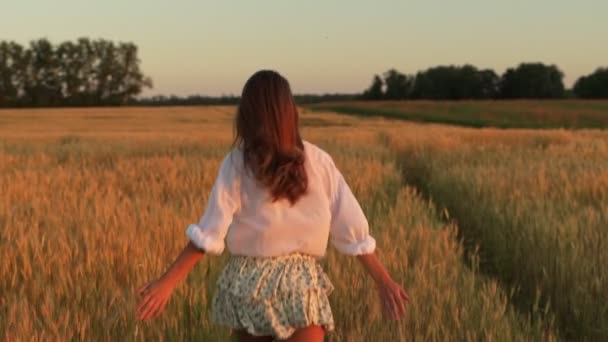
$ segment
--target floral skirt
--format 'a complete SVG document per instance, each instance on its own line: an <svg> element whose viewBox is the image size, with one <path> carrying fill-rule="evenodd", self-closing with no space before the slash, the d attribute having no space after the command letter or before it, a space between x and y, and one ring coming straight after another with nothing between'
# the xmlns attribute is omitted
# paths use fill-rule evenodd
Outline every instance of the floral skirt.
<svg viewBox="0 0 608 342"><path fill-rule="evenodd" d="M313 256L301 254L291 254L286 256L272 257L231 256L220 276L212 303L212 317L216 324L227 326L235 330L244 330L254 336L273 336L278 339L285 339L292 335L296 329L312 325L318 325L329 331L334 330L334 322L328 298L334 287L318 262Z"/></svg>

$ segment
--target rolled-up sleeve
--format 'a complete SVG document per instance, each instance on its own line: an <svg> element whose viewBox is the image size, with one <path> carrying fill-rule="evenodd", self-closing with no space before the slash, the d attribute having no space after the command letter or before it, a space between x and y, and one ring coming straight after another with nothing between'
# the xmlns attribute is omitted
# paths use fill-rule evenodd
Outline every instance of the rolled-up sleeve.
<svg viewBox="0 0 608 342"><path fill-rule="evenodd" d="M235 213L238 209L240 204L239 185L239 179L235 168L232 154L230 153L224 158L209 197L206 209L203 215L197 224L190 224L186 230L186 234L192 243L209 254L216 255L222 254L225 247L225 238L229 227Z"/></svg>
<svg viewBox="0 0 608 342"><path fill-rule="evenodd" d="M331 201L331 211L332 215L330 231L330 240L332 244L339 252L349 255L355 255L368 254L374 252L376 245L376 241L369 233L369 224L359 204L343 176L331 161L331 167L330 185L332 189L330 201Z"/></svg>

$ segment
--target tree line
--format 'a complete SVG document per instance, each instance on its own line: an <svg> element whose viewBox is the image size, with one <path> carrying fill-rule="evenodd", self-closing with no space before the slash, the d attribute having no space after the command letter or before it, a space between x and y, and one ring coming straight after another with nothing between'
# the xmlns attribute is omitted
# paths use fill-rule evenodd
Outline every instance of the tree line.
<svg viewBox="0 0 608 342"><path fill-rule="evenodd" d="M17 43L4 41L0 42L0 106L23 107L123 105L132 101L144 88L152 86L152 81L142 73L136 44L123 42L115 43L104 39L94 40L81 38L74 42L68 41L54 45L46 39L41 39L30 42L29 46L25 47Z"/></svg>
<svg viewBox="0 0 608 342"><path fill-rule="evenodd" d="M523 98L544 99L552 99L569 97L590 98L608 98L608 68L599 68L590 75L583 76L577 80L572 90L566 90L563 81L564 74L557 66L540 63L523 63L516 67L507 69L500 77L493 69L478 69L473 65L455 66L437 66L419 72L414 75L404 74L395 69L388 70L382 76L375 75L370 86L360 95L359 99L370 100L391 100L414 99L449 100L474 99L519 99Z"/></svg>
<svg viewBox="0 0 608 342"><path fill-rule="evenodd" d="M152 80L141 72L137 46L132 43L116 42L100 39L81 38L73 42L67 41L54 45L46 39L34 40L25 47L14 42L0 41L0 107L96 106L119 105L181 105L236 104L239 100L239 96L223 96L219 97L196 95L183 97L162 95L144 98L137 97L143 89L152 87ZM375 100L425 99L440 100L485 99L552 98L576 97L583 98L608 98L608 68L599 68L591 74L580 77L570 90L565 89L563 82L563 73L557 66L538 63L523 63L507 70L500 76L492 69L478 69L473 65L453 66L437 66L412 74L404 74L392 68L383 74L374 76L371 85L360 94L305 94L295 95L296 101L301 104L329 101L344 101L356 99Z"/></svg>

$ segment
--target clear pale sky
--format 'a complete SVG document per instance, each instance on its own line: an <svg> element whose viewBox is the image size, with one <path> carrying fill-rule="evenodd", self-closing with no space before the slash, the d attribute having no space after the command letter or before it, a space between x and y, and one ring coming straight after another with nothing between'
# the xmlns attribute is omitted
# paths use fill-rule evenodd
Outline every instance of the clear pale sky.
<svg viewBox="0 0 608 342"><path fill-rule="evenodd" d="M493 68L499 73L524 61L556 64L564 71L566 85L570 86L578 76L592 72L597 66L608 66L608 0L513 0L490 1L486 0L366 1L314 0L303 1L255 0L245 1L145 0L109 0L101 1L69 0L0 0L0 40L14 40L25 45L32 39L45 37L54 42L72 40L83 36L133 42L139 46L142 70L153 79L155 87L144 94L239 94L246 79L259 68L276 69L287 77L295 93L358 92L368 86L373 75L394 67L402 72L411 73L434 65L470 63L480 68Z"/></svg>

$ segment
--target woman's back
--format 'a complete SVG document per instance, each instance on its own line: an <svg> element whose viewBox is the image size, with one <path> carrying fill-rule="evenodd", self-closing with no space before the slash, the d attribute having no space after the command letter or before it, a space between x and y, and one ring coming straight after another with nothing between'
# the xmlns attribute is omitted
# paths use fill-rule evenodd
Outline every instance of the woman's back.
<svg viewBox="0 0 608 342"><path fill-rule="evenodd" d="M225 157L209 200L208 208L198 224L190 226L187 231L189 237L202 248L212 253L219 254L224 250L223 237L225 236L230 253L236 255L271 257L297 252L322 257L325 253L329 236L339 250L347 254L356 254L373 251L376 242L368 233L368 223L359 205L329 155L319 147L309 142L304 142L304 164L308 179L307 191L292 205L286 198L274 201L270 193L243 164L242 150L236 147Z"/></svg>

